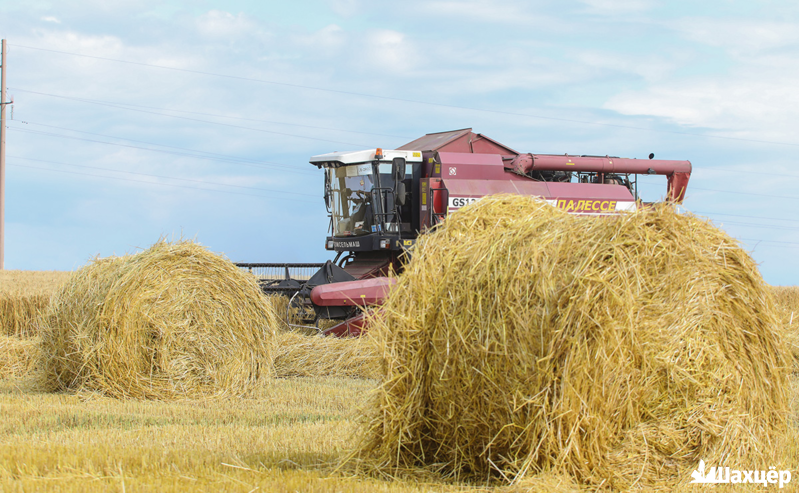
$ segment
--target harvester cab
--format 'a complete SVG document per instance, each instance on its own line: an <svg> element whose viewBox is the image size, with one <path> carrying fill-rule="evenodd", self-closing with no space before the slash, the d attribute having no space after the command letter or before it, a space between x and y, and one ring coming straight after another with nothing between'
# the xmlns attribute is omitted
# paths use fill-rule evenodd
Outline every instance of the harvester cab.
<svg viewBox="0 0 799 493"><path fill-rule="evenodd" d="M393 283L390 272L400 272L418 236L433 228L455 210L489 195L504 193L535 196L571 214L608 216L646 206L638 198L638 175L664 175L667 179L665 201L682 203L691 173L691 162L685 161L623 158L607 156L523 154L469 129L448 132L428 134L395 150L380 149L330 153L311 157L310 162L324 173L324 199L330 219L326 249L335 253L335 259L324 264L237 264L259 276L265 293L288 295L287 321L292 313L297 325L319 327L320 320L333 319L342 322L321 332L342 336L359 334L364 329L363 308L381 303Z"/></svg>
<svg viewBox="0 0 799 493"><path fill-rule="evenodd" d="M419 229L412 185L421 177L422 152L418 151L384 150L378 148L374 150L349 152L336 152L312 157L310 162L324 171L325 201L330 218L330 235L326 241L326 249L337 252L337 263L344 252L349 252L347 262L355 261L356 252L399 252L402 247L402 240L415 238L415 232ZM396 255L381 255L386 258Z"/></svg>

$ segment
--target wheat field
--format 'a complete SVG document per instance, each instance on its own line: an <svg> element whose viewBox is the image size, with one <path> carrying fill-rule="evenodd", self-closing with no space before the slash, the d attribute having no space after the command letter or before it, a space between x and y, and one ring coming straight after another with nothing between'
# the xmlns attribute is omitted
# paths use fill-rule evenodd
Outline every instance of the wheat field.
<svg viewBox="0 0 799 493"><path fill-rule="evenodd" d="M345 366L337 375L329 362L324 376L311 376L299 370L283 371L284 377L268 380L248 396L219 399L147 400L115 399L87 391L53 393L42 391L36 376L35 353L38 349L35 316L19 335L3 335L0 339L0 454L0 491L125 491L260 491L365 492L490 491L495 492L538 491L583 491L569 479L547 474L530 478L514 486L446 480L427 470L394 478L357 475L340 464L354 446L356 434L363 425L363 411L378 383ZM0 296L13 298L33 294L48 297L66 277L63 273L18 273L4 277ZM799 310L799 287L774 287L773 291L783 319L787 344L794 344ZM784 455L796 466L799 460L799 382L796 368L790 384L792 433ZM295 365L308 364L315 356L294 357L306 343L292 339L283 356ZM799 491L799 471L793 470L795 477L783 491ZM686 485L677 491L701 491L700 487ZM727 487L716 491L740 491ZM763 487L750 485L749 492ZM345 341L334 341L338 348Z"/></svg>

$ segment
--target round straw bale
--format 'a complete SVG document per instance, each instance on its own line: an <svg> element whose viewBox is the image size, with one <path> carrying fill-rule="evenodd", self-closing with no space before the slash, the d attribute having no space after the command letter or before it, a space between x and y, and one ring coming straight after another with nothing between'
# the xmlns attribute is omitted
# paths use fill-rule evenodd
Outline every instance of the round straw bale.
<svg viewBox="0 0 799 493"><path fill-rule="evenodd" d="M38 338L32 338L0 335L0 380L7 378L15 378L28 376L35 372L38 359L39 343Z"/></svg>
<svg viewBox="0 0 799 493"><path fill-rule="evenodd" d="M271 305L261 292L254 277L242 272L227 260L190 241L169 242L160 241L145 251L134 255L99 259L78 270L53 297L42 334L42 365L46 386L52 390L89 390L116 397L163 398L182 396L240 394L247 392L259 377L270 375L272 370L271 351L277 319Z"/></svg>
<svg viewBox="0 0 799 493"><path fill-rule="evenodd" d="M785 390L788 358L781 343L771 298L753 260L727 235L706 222L667 206L611 217L571 216L537 199L518 196L487 197L450 215L440 228L418 241L410 262L383 307L370 321L384 370L360 448L353 454L356 464L390 474L419 467L434 468L453 476L495 477L512 482L541 473L567 475L582 484L622 489L644 485L673 486L687 477L700 461L746 469L762 468L785 430L787 406Z"/></svg>
<svg viewBox="0 0 799 493"><path fill-rule="evenodd" d="M274 369L276 377L318 377L335 376L373 379L378 377L378 364L373 344L367 335L359 338L349 338L327 337L319 335L312 336L291 332L282 332L277 335L274 357Z"/></svg>

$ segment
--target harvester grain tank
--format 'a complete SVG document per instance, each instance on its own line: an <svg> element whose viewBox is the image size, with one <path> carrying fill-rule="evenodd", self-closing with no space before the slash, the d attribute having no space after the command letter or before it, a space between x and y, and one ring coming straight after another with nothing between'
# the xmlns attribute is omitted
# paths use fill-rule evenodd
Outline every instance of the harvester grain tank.
<svg viewBox="0 0 799 493"><path fill-rule="evenodd" d="M599 216L634 210L644 205L638 198L638 175L663 175L667 177L666 201L682 203L691 172L691 162L684 161L622 158L607 156L523 154L470 129L425 135L394 150L380 149L330 153L312 157L309 161L324 173L324 198L331 222L325 248L336 253L335 259L324 264L238 264L255 272L280 269L282 276L263 276L262 286L266 292L286 294L292 298L288 308L308 313L306 324L325 319L341 320L339 324L321 332L338 336L357 335L363 330L362 308L380 303L390 287L389 271L401 272L404 257L420 235L432 229L450 213L487 195L506 193L536 196L569 213ZM304 280L297 280L297 269L318 270Z"/></svg>

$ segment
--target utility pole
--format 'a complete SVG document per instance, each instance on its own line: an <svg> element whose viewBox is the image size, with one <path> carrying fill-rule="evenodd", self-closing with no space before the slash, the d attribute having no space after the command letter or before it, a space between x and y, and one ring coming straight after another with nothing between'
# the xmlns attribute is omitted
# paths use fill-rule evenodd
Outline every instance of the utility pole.
<svg viewBox="0 0 799 493"><path fill-rule="evenodd" d="M2 59L0 62L1 75L0 76L0 270L4 270L4 241L5 237L4 233L5 211L5 188L6 184L5 173L6 124L6 88L7 58L7 49L6 40L2 39L0 43L0 51Z"/></svg>

